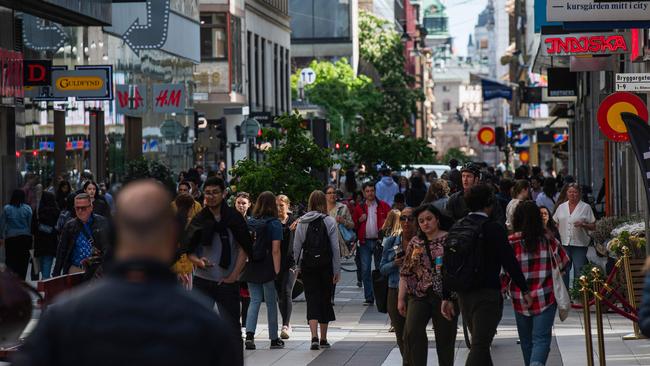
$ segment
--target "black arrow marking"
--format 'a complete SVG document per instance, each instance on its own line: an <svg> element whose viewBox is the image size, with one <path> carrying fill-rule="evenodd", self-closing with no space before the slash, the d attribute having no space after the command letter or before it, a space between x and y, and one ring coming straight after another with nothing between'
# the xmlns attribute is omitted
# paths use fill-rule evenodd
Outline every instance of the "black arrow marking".
<svg viewBox="0 0 650 366"><path fill-rule="evenodd" d="M23 16L23 40L25 45L31 49L45 51L56 51L65 44L68 37L60 24L52 23L48 26L45 25L44 20L25 13Z"/></svg>
<svg viewBox="0 0 650 366"><path fill-rule="evenodd" d="M140 24L140 18L136 19L132 25L127 30L122 37L126 43L137 55L140 50L155 49L160 49L166 42L168 34L168 27L170 7L170 0L146 0L147 16L147 22L143 25Z"/></svg>

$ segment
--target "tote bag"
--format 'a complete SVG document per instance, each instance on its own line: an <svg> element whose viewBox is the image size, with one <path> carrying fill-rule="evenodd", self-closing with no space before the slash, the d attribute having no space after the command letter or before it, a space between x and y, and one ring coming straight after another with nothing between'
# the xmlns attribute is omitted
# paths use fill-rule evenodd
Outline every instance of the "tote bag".
<svg viewBox="0 0 650 366"><path fill-rule="evenodd" d="M549 253L551 257L552 265L553 290L558 309L558 314L561 321L563 321L567 318L571 308L571 302L569 294L567 289L564 283L557 260L553 252L549 242Z"/></svg>

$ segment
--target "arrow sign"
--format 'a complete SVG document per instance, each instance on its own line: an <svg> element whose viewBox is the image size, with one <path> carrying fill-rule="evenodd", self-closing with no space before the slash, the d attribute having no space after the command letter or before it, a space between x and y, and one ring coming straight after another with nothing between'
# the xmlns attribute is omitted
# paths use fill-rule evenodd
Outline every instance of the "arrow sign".
<svg viewBox="0 0 650 366"><path fill-rule="evenodd" d="M170 8L170 0L146 0L147 16L147 22L144 24L140 24L141 20L138 17L122 36L126 44L137 54L140 50L155 49L159 49L165 44L168 34L168 27Z"/></svg>
<svg viewBox="0 0 650 366"><path fill-rule="evenodd" d="M25 13L23 16L23 40L25 45L30 49L44 51L56 51L60 48L63 47L68 37L60 24L52 23L48 26L45 25L44 20Z"/></svg>

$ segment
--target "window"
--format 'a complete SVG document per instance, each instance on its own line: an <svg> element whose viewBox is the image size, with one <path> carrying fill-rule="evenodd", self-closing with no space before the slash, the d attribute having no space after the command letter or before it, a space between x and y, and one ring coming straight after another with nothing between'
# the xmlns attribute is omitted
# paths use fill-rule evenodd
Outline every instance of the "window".
<svg viewBox="0 0 650 366"><path fill-rule="evenodd" d="M450 87L447 85L443 85L442 88L443 92L448 92L450 91Z"/></svg>
<svg viewBox="0 0 650 366"><path fill-rule="evenodd" d="M339 39L350 40L350 1L328 0L290 0L289 9L289 14L291 18L292 39L298 40L303 39Z"/></svg>
<svg viewBox="0 0 650 366"><path fill-rule="evenodd" d="M451 109L451 105L450 101L446 100L444 101L443 102L443 111L445 112L449 112Z"/></svg>
<svg viewBox="0 0 650 366"><path fill-rule="evenodd" d="M261 75L262 91L261 89L262 97L262 111L266 111L267 102L266 97L266 87L267 81L266 77L267 72L266 45L267 41L263 38L261 38Z"/></svg>
<svg viewBox="0 0 650 366"><path fill-rule="evenodd" d="M260 82L264 81L260 79L259 62L259 47L258 49L259 41L259 36L255 34L254 39L254 59L255 75L254 80L255 78L255 105L258 106L260 105Z"/></svg>
<svg viewBox="0 0 650 366"><path fill-rule="evenodd" d="M232 54L231 63L231 69L232 83L231 90L238 93L243 93L243 78L242 43L242 38L241 19L230 15L231 33L231 50Z"/></svg>
<svg viewBox="0 0 650 366"><path fill-rule="evenodd" d="M227 17L225 13L211 14L204 13L200 17L201 28L200 32L201 50L201 60L207 60L226 59L228 55L227 52L228 48L227 39Z"/></svg>
<svg viewBox="0 0 650 366"><path fill-rule="evenodd" d="M252 59L252 33L249 31L247 31L247 43L246 41L247 49L247 81L248 91L247 95L249 106L253 106L252 100L253 96L252 87L253 80L252 67L253 64Z"/></svg>
<svg viewBox="0 0 650 366"><path fill-rule="evenodd" d="M274 115L280 115L280 102L279 100L280 94L279 92L282 87L279 82L278 75L279 68L278 49L278 44L274 44L273 49L274 54L273 71L274 74L273 79L274 101Z"/></svg>

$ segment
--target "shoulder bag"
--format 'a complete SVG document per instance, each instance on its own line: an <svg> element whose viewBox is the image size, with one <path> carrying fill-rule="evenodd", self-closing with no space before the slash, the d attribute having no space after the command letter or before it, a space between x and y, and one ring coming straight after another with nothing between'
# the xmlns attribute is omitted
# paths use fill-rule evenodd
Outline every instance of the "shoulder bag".
<svg viewBox="0 0 650 366"><path fill-rule="evenodd" d="M552 247L553 241L548 241L548 249L551 260L552 269L553 289L554 296L557 304L559 317L562 322L567 318L571 308L571 300L567 289L564 283L558 262Z"/></svg>

